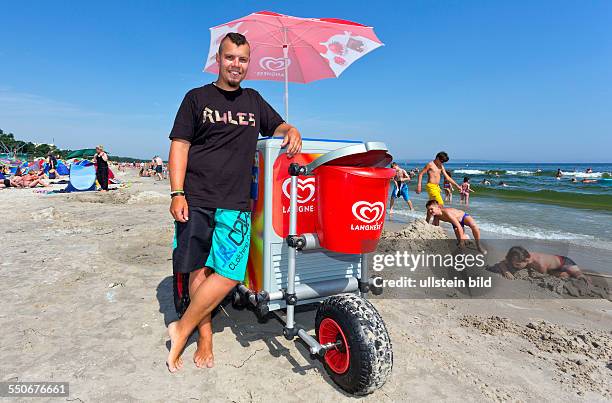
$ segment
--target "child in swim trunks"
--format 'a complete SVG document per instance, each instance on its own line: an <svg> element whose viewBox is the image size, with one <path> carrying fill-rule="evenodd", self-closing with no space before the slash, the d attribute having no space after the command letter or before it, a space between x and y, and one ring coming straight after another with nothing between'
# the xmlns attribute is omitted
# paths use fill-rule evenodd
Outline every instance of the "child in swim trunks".
<svg viewBox="0 0 612 403"><path fill-rule="evenodd" d="M448 222L452 225L460 247L464 247L465 240L469 239L464 232L464 227L467 226L471 229L477 248L481 253L486 254L487 252L480 244L480 233L479 228L474 219L468 214L461 210L442 206L435 200L430 200L426 203L426 207L428 214L434 217L432 224L438 226L440 221Z"/></svg>
<svg viewBox="0 0 612 403"><path fill-rule="evenodd" d="M395 198L403 197L412 212L414 209L408 193L408 184L406 183L410 181L410 175L396 163L394 161L390 167L396 170L396 174L392 180L392 193L390 202L390 206L389 215L391 216L393 209Z"/></svg>
<svg viewBox="0 0 612 403"><path fill-rule="evenodd" d="M529 252L521 246L513 246L507 253L505 260L500 262L499 266L502 274L505 278L511 279L515 278L513 272L527 268L535 270L540 273L554 275L563 278L584 278L588 283L588 279L572 259L565 256L555 255L533 252Z"/></svg>
<svg viewBox="0 0 612 403"><path fill-rule="evenodd" d="M444 205L439 184L441 175L450 183L452 192L453 188L453 185L459 189L459 186L448 174L445 170L443 164L449 161L447 153L442 151L437 154L434 160L428 162L425 166L419 173L416 193L420 194L422 189L421 184L423 175L427 172L428 180L425 188L430 200L435 200L440 206ZM428 211L426 219L428 223L431 217Z"/></svg>

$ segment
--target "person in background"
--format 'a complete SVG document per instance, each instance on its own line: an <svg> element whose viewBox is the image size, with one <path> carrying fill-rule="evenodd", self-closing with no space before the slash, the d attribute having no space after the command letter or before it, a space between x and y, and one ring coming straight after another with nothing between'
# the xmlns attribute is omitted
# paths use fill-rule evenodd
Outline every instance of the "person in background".
<svg viewBox="0 0 612 403"><path fill-rule="evenodd" d="M470 178L465 176L462 184L460 188L460 204L463 203L467 207L469 207L469 196L470 192L474 192L470 185Z"/></svg>
<svg viewBox="0 0 612 403"><path fill-rule="evenodd" d="M103 145L98 145L96 148L96 153L94 156L93 161L96 165L96 178L100 186L100 192L108 192L108 155L104 151Z"/></svg>
<svg viewBox="0 0 612 403"><path fill-rule="evenodd" d="M391 215L393 211L393 207L395 202L395 198L403 197L412 212L414 209L408 193L408 186L407 182L411 181L408 173L403 169L395 162L393 162L390 167L396 170L396 174L392 180L392 190L391 195L389 215Z"/></svg>
<svg viewBox="0 0 612 403"><path fill-rule="evenodd" d="M445 194L444 202L448 202L450 205L452 202L452 191L453 189L449 181L445 178L444 177L443 186L443 187ZM450 177L452 177L452 173L449 171L447 172Z"/></svg>
<svg viewBox="0 0 612 403"><path fill-rule="evenodd" d="M163 161L160 156L156 156L154 159L155 171L156 180L162 180L164 179L163 174Z"/></svg>
<svg viewBox="0 0 612 403"><path fill-rule="evenodd" d="M442 151L436 154L435 159L427 163L423 169L419 173L418 177L416 193L420 194L422 190L422 178L425 173L427 173L428 179L425 188L430 200L435 200L441 206L445 205L441 195L441 190L439 185L441 175L451 184L451 191L453 185L459 189L459 185L449 176L444 167L444 163L448 162L449 158L446 152ZM426 220L429 223L431 216L428 209Z"/></svg>
<svg viewBox="0 0 612 403"><path fill-rule="evenodd" d="M46 161L49 167L48 172L48 178L51 179L57 179L58 175L57 173L57 169L58 163L56 158L51 151L48 155Z"/></svg>

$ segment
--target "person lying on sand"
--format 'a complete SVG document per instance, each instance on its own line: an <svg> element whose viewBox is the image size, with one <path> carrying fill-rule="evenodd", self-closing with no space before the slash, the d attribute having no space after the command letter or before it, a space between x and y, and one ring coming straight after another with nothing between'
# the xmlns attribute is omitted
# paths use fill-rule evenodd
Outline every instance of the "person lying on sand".
<svg viewBox="0 0 612 403"><path fill-rule="evenodd" d="M506 258L499 265L500 271L505 278L514 279L514 275L511 271L515 272L526 268L538 271L539 273L553 275L562 278L582 278L589 282L588 278L584 274L577 265L571 258L564 256L547 254L534 252L530 252L521 246L514 246L507 251Z"/></svg>
<svg viewBox="0 0 612 403"><path fill-rule="evenodd" d="M9 179L4 179L1 181L0 182L0 188L21 187L17 185L17 181L13 178Z"/></svg>
<svg viewBox="0 0 612 403"><path fill-rule="evenodd" d="M465 242L468 238L464 231L464 226L468 226L471 230L478 249L481 253L486 254L487 252L480 244L480 233L479 228L472 217L467 213L459 209L442 207L436 200L429 200L426 204L428 215L434 216L432 224L438 226L440 221L448 222L452 225L460 247L464 247Z"/></svg>
<svg viewBox="0 0 612 403"><path fill-rule="evenodd" d="M33 188L39 185L43 186L44 187L50 187L51 185L47 183L43 180L39 178L38 174L34 172L31 172L21 177L21 179L20 183L18 187L29 188Z"/></svg>

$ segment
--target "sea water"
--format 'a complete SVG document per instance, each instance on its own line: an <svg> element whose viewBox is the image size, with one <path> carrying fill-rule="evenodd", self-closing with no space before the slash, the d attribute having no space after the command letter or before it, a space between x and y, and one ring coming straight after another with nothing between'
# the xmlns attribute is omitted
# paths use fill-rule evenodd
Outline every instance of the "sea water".
<svg viewBox="0 0 612 403"><path fill-rule="evenodd" d="M453 191L453 202L447 206L464 210L475 217L484 237L533 239L566 241L581 251L573 254L589 254L588 259L598 266L609 266L612 247L612 164L540 164L518 163L446 163L446 168L460 186L465 175L470 177L470 183L475 192L470 194L469 209L459 203L460 197L458 190ZM417 177L409 182L409 193L416 211L410 212L403 199L396 199L394 209L394 219L423 218L425 214L425 204L428 198L424 188L427 178L423 177L423 192L419 195L415 194ZM424 167L424 162L400 161L400 166L407 170ZM574 176L579 181L585 178L597 180L597 183L575 183L570 181ZM563 173L561 180L554 178L559 167ZM492 183L488 186L479 184L485 178ZM584 173L590 167L593 173ZM503 181L508 187L498 185ZM587 253L592 247L595 253ZM611 253L598 253L604 250Z"/></svg>

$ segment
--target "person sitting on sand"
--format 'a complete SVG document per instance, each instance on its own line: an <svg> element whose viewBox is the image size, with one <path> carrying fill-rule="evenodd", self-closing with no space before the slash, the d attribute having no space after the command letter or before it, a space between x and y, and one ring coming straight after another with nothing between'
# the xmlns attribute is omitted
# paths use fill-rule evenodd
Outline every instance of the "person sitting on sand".
<svg viewBox="0 0 612 403"><path fill-rule="evenodd" d="M447 153L442 151L442 152L437 153L435 159L427 163L423 169L419 172L416 193L420 194L422 189L421 184L423 175L427 172L428 180L425 188L430 200L435 200L440 206L444 205L439 184L441 173L447 181L451 183L451 191L453 190L452 186L459 188L459 186L448 174L444 168L443 164L449 161ZM431 217L429 212L427 212L426 221L429 223Z"/></svg>
<svg viewBox="0 0 612 403"><path fill-rule="evenodd" d="M588 279L573 260L571 258L564 256L547 254L527 251L523 246L514 246L508 251L504 260L498 265L504 278L515 279L513 272L527 268L535 270L539 273L553 275L562 278L584 278L588 283Z"/></svg>
<svg viewBox="0 0 612 403"><path fill-rule="evenodd" d="M481 253L486 254L487 252L480 244L480 233L479 228L472 216L461 210L448 207L442 207L436 200L430 200L426 203L426 207L428 214L434 217L432 224L438 226L440 221L448 222L452 225L460 247L464 247L465 243L465 240L469 239L464 231L464 226L468 226L471 230L475 240L477 248Z"/></svg>

